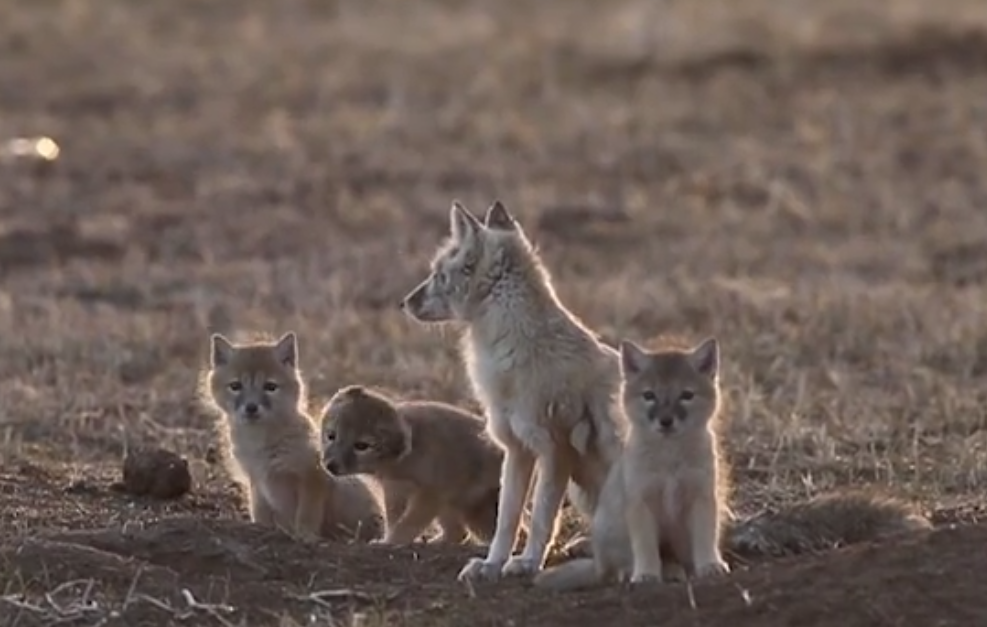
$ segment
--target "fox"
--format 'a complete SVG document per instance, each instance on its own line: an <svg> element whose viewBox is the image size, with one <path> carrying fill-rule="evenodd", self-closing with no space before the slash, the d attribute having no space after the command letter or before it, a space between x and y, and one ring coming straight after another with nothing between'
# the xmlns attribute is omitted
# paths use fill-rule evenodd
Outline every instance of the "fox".
<svg viewBox="0 0 987 627"><path fill-rule="evenodd" d="M202 394L206 403L224 417L218 424L228 469L247 492L250 520L255 523L280 527L303 541L316 541L320 539L368 541L382 534L383 520L379 499L372 486L358 478L337 479L327 474L320 464L317 427L306 409L306 384L298 365L298 345L296 333L289 331L273 342L268 340L234 343L218 332L211 335L210 366L202 378Z"/></svg>
<svg viewBox="0 0 987 627"><path fill-rule="evenodd" d="M631 425L620 456L607 479L591 527L589 557L577 558L538 573L533 582L537 589L576 590L617 580L641 585L730 574L724 551L746 556L791 554L931 527L930 520L901 501L862 492L845 492L821 496L779 512L768 513L735 522L730 506L730 471L721 453L718 430L721 407L719 377L720 350L716 337L709 337L693 347L675 338L661 337L656 350L648 350L627 339L620 343L622 408Z"/></svg>
<svg viewBox="0 0 987 627"><path fill-rule="evenodd" d="M400 309L415 322L434 326L447 323L461 331L459 349L474 395L483 407L489 435L503 449L496 527L485 556L470 558L456 577L461 581L490 581L502 577L531 575L540 571L558 528L560 508L566 495L584 520L590 519L611 464L619 456L622 427L616 409L619 373L617 349L607 345L561 302L555 291L550 274L520 224L499 200L493 201L482 222L456 200L450 209L450 234L433 256L428 276L401 300ZM530 525L521 554L512 554L530 491Z"/></svg>
<svg viewBox="0 0 987 627"><path fill-rule="evenodd" d="M499 492L499 474L503 455L501 450L486 434L483 418L449 404L433 401L399 401L384 392L361 385L348 385L335 393L321 411L322 463L332 476L370 475L379 481L383 490L386 530L382 542L388 544L409 544L418 538L436 518L442 532L434 541L438 543L463 544L469 537L481 543L489 543L494 533Z"/></svg>
<svg viewBox="0 0 987 627"><path fill-rule="evenodd" d="M667 346L652 352L625 338L619 345L621 380L621 406L630 426L619 458L611 467L591 524L590 540L593 557L574 560L539 573L534 580L535 587L563 589L612 580L641 584L730 573L720 550L720 535L728 510L729 479L721 461L717 432L717 421L721 402L718 382L719 344L713 336L693 347Z"/></svg>

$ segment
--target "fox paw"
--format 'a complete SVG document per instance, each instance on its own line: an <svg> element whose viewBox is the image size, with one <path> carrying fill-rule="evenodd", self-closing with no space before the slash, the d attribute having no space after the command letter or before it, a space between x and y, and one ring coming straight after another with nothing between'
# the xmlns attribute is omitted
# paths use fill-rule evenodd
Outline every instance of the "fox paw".
<svg viewBox="0 0 987 627"><path fill-rule="evenodd" d="M638 573L633 573L630 579L630 584L633 586L649 586L663 583L663 579L661 573L643 572L636 572Z"/></svg>
<svg viewBox="0 0 987 627"><path fill-rule="evenodd" d="M536 574L541 570L541 566L540 561L522 556L516 556L509 559L504 565L501 572L502 576L528 576Z"/></svg>
<svg viewBox="0 0 987 627"><path fill-rule="evenodd" d="M686 572L683 566L676 562L665 562L662 566L662 577L664 581L675 582L683 582L687 580Z"/></svg>
<svg viewBox="0 0 987 627"><path fill-rule="evenodd" d="M730 567L722 560L719 560L696 566L696 578L702 578L730 574Z"/></svg>
<svg viewBox="0 0 987 627"><path fill-rule="evenodd" d="M504 564L497 561L490 561L480 558L472 558L461 570L456 578L460 581L491 581L499 578Z"/></svg>

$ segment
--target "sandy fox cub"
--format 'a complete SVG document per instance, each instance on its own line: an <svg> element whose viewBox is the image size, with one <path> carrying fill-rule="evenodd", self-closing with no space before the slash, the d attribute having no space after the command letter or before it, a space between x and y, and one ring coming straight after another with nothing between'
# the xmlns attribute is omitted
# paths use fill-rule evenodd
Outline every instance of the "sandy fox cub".
<svg viewBox="0 0 987 627"><path fill-rule="evenodd" d="M461 353L476 397L485 408L488 432L504 451L496 529L485 558L472 558L459 573L459 579L491 579L506 575L528 575L541 570L547 550L556 534L560 509L566 493L583 517L590 518L609 467L621 449L615 399L619 378L617 351L601 343L595 334L559 301L548 273L520 225L500 202L493 202L482 222L456 202L450 212L450 236L436 252L429 275L403 299L401 306L407 315L422 323L454 323L462 329ZM531 498L530 530L521 554L511 556L529 494Z"/></svg>
<svg viewBox="0 0 987 627"><path fill-rule="evenodd" d="M502 451L485 434L485 423L481 417L440 402L394 400L382 392L355 384L339 390L322 410L323 463L328 472L340 477L363 472L377 478L383 487L387 529L383 542L400 544L413 542L437 517L442 533L437 541L459 543L466 539L468 530L479 542L488 543L495 530Z"/></svg>
<svg viewBox="0 0 987 627"><path fill-rule="evenodd" d="M366 540L379 536L382 525L380 507L370 487L358 478L336 479L326 474L320 466L317 427L305 411L305 385L298 367L298 349L295 333L288 332L275 342L264 341L235 345L219 333L211 336L211 366L204 377L204 395L207 401L225 415L220 427L232 473L247 489L251 521L279 526L302 538L355 539Z"/></svg>
<svg viewBox="0 0 987 627"><path fill-rule="evenodd" d="M630 426L621 456L611 469L591 526L592 559L574 560L540 574L535 581L536 586L556 588L578 587L607 579L629 579L633 582L658 582L687 575L697 577L730 572L720 553L719 535L726 508L726 480L719 459L715 423L720 404L718 385L719 348L716 339L710 338L691 348L672 347L650 352L625 339L620 346L622 380L621 401Z"/></svg>
<svg viewBox="0 0 987 627"><path fill-rule="evenodd" d="M592 557L572 560L538 574L534 582L537 587L564 590L584 587L609 580L629 578L631 582L654 582L729 573L721 551L722 545L744 555L809 551L826 542L855 541L902 531L929 528L929 521L902 503L865 494L846 493L820 497L782 512L756 517L739 524L729 521L727 471L719 453L717 421L720 406L718 342L712 337L689 349L668 341L657 351L648 351L629 341L621 342L622 405L631 425L620 459L611 469L593 521L591 537Z"/></svg>

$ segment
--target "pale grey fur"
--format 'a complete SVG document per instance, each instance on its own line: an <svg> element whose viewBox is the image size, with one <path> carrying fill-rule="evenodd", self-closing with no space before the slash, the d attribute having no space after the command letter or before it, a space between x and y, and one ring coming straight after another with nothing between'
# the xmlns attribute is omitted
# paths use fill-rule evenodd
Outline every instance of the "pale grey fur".
<svg viewBox="0 0 987 627"><path fill-rule="evenodd" d="M505 451L496 532L485 558L472 559L459 574L460 579L493 578L503 575L532 574L540 570L554 534L567 483L570 498L585 519L590 519L612 461L619 455L622 426L615 407L619 381L618 352L605 344L557 299L549 275L519 224L498 201L489 208L484 224L455 202L450 213L451 236L434 257L429 277L407 295L401 304L406 313L418 321L429 323L456 322L463 328L461 352L475 395L485 408L490 434ZM521 555L510 556L536 465L530 533Z"/></svg>

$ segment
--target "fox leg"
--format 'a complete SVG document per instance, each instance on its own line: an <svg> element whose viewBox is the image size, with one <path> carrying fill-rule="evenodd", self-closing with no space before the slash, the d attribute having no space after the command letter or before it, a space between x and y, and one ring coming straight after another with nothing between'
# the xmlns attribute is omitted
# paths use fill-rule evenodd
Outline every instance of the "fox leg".
<svg viewBox="0 0 987 627"><path fill-rule="evenodd" d="M497 519L495 531L485 558L473 558L463 568L457 577L461 580L492 579L499 576L512 551L520 524L522 513L534 470L535 456L515 441L506 446L501 473L501 486L498 499Z"/></svg>
<svg viewBox="0 0 987 627"><path fill-rule="evenodd" d="M520 575L533 574L542 568L546 552L557 531L559 512L564 496L570 473L569 468L562 457L551 450L537 458L538 470L533 493L533 504L530 527L526 543L521 555L510 558L503 568L503 575Z"/></svg>
<svg viewBox="0 0 987 627"><path fill-rule="evenodd" d="M415 541L435 518L440 509L434 501L421 493L417 493L410 496L407 508L396 524L388 528L382 543L391 544L409 544Z"/></svg>
<svg viewBox="0 0 987 627"><path fill-rule="evenodd" d="M729 573L729 567L722 558L719 546L719 536L716 498L711 490L694 500L689 508L686 521L691 549L690 559L694 576L701 577Z"/></svg>
<svg viewBox="0 0 987 627"><path fill-rule="evenodd" d="M639 494L630 493L626 504L625 517L633 558L631 583L662 583L662 562L659 549L658 527L655 518L645 499Z"/></svg>
<svg viewBox="0 0 987 627"><path fill-rule="evenodd" d="M251 481L249 485L248 500L248 504L251 521L258 524L274 526L276 523L276 518L274 509L270 506L263 494L258 483Z"/></svg>
<svg viewBox="0 0 987 627"><path fill-rule="evenodd" d="M320 471L309 476L301 478L297 489L293 526L293 532L299 537L310 540L319 538L326 511L327 490L324 476Z"/></svg>
<svg viewBox="0 0 987 627"><path fill-rule="evenodd" d="M439 513L438 524L441 530L440 535L435 538L433 542L459 544L463 543L466 539L468 535L466 525L462 517L455 510L447 509Z"/></svg>

